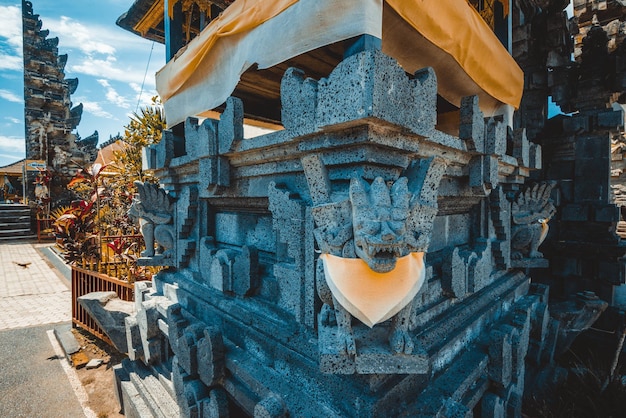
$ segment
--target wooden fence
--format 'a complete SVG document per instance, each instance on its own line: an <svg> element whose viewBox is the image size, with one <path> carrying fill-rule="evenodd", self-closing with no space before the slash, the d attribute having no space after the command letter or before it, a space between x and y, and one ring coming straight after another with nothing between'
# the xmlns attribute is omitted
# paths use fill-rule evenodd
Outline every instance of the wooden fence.
<svg viewBox="0 0 626 418"><path fill-rule="evenodd" d="M104 274L74 266L72 266L71 274L72 280L72 320L73 324L77 325L103 340L111 344L110 340L96 322L78 302L76 298L92 292L109 291L114 291L122 301L134 301L134 284L126 281L117 279Z"/></svg>

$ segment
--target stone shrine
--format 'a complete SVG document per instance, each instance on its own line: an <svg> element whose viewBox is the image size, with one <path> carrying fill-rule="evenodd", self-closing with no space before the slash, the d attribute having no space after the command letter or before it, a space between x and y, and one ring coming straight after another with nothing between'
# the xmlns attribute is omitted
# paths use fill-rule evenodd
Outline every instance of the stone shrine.
<svg viewBox="0 0 626 418"><path fill-rule="evenodd" d="M446 416L521 417L523 396L537 390L536 381L581 330L591 325L615 299L610 297L623 281L623 244L608 227L617 221L617 207L609 201L610 138L623 130L623 110L604 106L605 93L589 78L553 77L576 69L585 74L585 46L580 68L569 62L571 40L562 2L489 2L489 9L453 0L432 8L395 1L342 2L343 20L330 1L220 2L167 1L159 8L140 0L117 23L129 30L166 41L170 63L156 75L170 127L159 144L145 151L145 164L160 180L161 188L143 184L130 212L142 225L148 249L140 263L165 267L151 282L136 282L134 313L125 317L125 340L118 342L130 356L116 371L121 400L126 416L264 417L377 416L442 417ZM428 30L430 23L455 20L456 26L439 25L434 32L485 43L470 50L469 55L488 54L477 62L502 66L490 73L454 55L465 48L447 50ZM283 18L319 44L272 63L266 57L291 47L300 37L278 36L274 30ZM547 97L551 94L565 109L578 109L580 114L547 120ZM275 131L255 137L244 137L244 120L273 125ZM317 32L310 18L313 5L335 15ZM575 250L582 237L603 250L584 257ZM563 281L574 258L582 267L583 280ZM551 305L552 294L572 298L568 305ZM249 22L249 6L268 20ZM466 19L485 32L464 32ZM542 43L532 33L557 34ZM270 48L265 41L269 33L280 39ZM157 31L148 31L145 16L150 16ZM327 33L339 36L333 42L319 41ZM236 79L220 65L241 71Z"/></svg>

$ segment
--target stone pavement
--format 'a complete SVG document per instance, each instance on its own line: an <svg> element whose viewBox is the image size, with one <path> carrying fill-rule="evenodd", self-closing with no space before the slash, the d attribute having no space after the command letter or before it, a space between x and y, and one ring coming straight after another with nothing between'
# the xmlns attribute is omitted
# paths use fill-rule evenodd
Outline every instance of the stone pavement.
<svg viewBox="0 0 626 418"><path fill-rule="evenodd" d="M25 242L0 242L0 330L13 329L31 326L71 321L71 296L70 283L59 274L36 248L50 245Z"/></svg>

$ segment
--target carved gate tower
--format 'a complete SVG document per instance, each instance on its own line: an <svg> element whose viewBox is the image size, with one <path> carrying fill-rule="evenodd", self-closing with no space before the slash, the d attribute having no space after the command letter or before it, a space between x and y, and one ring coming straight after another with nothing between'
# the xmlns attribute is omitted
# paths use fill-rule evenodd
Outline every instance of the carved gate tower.
<svg viewBox="0 0 626 418"><path fill-rule="evenodd" d="M42 29L42 22L34 12L32 2L23 0L22 4L25 122L26 160L44 160L48 167L54 171L52 197L57 199L61 197L66 183L78 170L76 163L88 166L96 158L98 137L97 132L90 136L81 140L72 133L80 122L83 109L82 103L73 107L70 97L76 90L78 85L78 78L66 79L64 70L68 59L67 54L58 55L58 38L48 38L49 30Z"/></svg>
<svg viewBox="0 0 626 418"><path fill-rule="evenodd" d="M545 121L540 96L547 102L548 87L538 75L534 85L523 80L527 75L549 73L541 54L526 57L524 73L508 52L515 45L518 58L525 53L513 34L527 33L532 2L486 2L492 9L477 11L463 0L428 2L344 0L340 11L331 0L233 1L137 1L117 23L130 31L167 43L169 62L156 76L170 129L159 144L145 151L145 164L160 178L161 189L143 183L129 213L141 222L148 249L140 263L166 267L149 282L136 283L134 310L109 336L129 357L116 371L124 411L128 416L271 417L482 416L486 417L521 416L523 398L535 385L536 372L551 367L555 354L567 348L568 322L550 316L548 285L532 283L529 273L549 269L552 261L541 254L553 218L563 219L558 203L559 178L541 180L542 148L538 143ZM577 302L590 324L608 305L587 292ZM254 137L244 136L244 121L275 127L275 131ZM96 317L110 314L109 308L84 301ZM532 125L533 141L529 140L524 124Z"/></svg>

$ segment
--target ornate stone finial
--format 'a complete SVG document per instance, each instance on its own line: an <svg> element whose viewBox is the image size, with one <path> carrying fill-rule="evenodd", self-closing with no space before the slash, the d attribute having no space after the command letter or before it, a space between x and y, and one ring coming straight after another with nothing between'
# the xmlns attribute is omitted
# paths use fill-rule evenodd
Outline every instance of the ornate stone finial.
<svg viewBox="0 0 626 418"><path fill-rule="evenodd" d="M171 252L175 245L175 241L174 226L169 224L172 222L174 209L165 190L161 189L157 185L136 181L133 183L137 186L139 197L134 199L128 213L130 217L138 219L141 227L141 231L146 245L146 250L141 253L142 257L153 257L157 254L169 259ZM154 245L158 243L156 251Z"/></svg>
<svg viewBox="0 0 626 418"><path fill-rule="evenodd" d="M557 183L553 181L536 184L518 195L511 208L513 225L512 227L511 248L511 258L517 260L528 258L532 259L543 258L543 254L537 250L545 238L548 231L548 222L557 211L550 198L551 191Z"/></svg>

